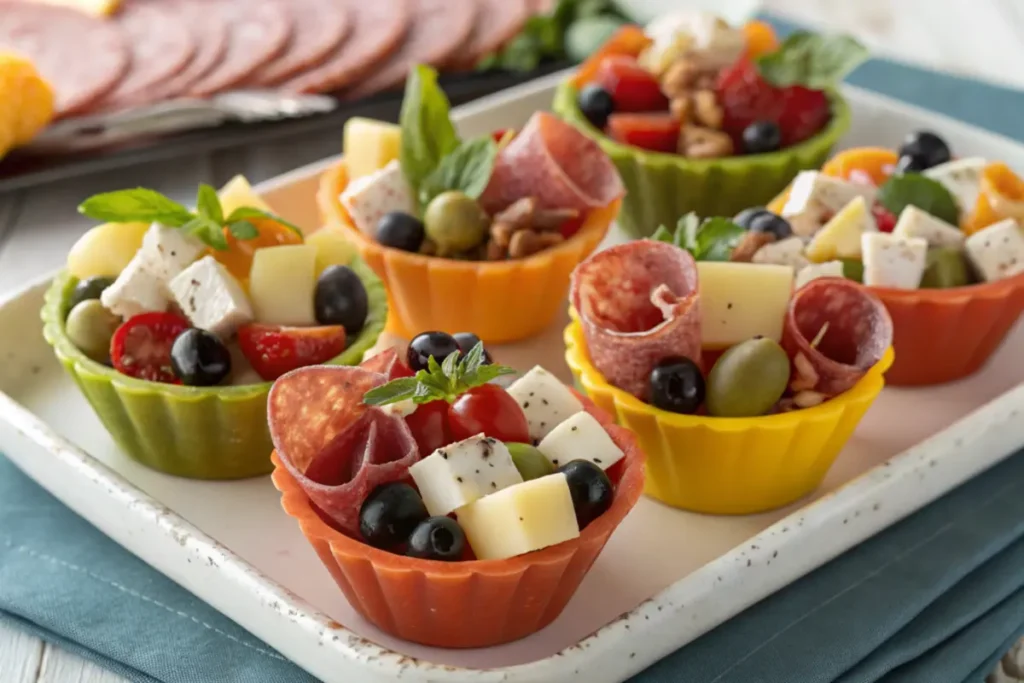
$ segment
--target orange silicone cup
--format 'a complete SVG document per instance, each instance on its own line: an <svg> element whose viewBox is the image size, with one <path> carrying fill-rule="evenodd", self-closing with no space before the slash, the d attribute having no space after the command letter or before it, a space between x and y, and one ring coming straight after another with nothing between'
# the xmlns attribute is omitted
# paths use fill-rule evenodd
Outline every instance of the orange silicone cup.
<svg viewBox="0 0 1024 683"><path fill-rule="evenodd" d="M619 210L620 201L590 212L580 230L565 242L527 258L497 262L458 261L416 254L386 247L361 232L352 224L338 198L348 182L345 166L339 163L327 170L321 178L318 201L323 219L331 226L340 230L356 247L362 257L384 282L388 292L389 308L388 330L407 339L429 329L452 333L472 331L486 343L508 343L528 338L544 330L563 310L571 273L601 242Z"/></svg>
<svg viewBox="0 0 1024 683"><path fill-rule="evenodd" d="M353 539L330 527L317 513L296 480L282 467L276 452L271 456L275 469L271 479L282 494L282 508L299 522L300 528L354 609L374 625L395 637L429 646L451 648L471 648L495 646L523 638L550 624L563 611L612 534L641 496L645 477L645 457L632 433L614 424L612 418L580 394L587 411L597 418L625 454L625 464L611 508L585 528L576 539L510 559L448 563L417 559L385 552Z"/></svg>

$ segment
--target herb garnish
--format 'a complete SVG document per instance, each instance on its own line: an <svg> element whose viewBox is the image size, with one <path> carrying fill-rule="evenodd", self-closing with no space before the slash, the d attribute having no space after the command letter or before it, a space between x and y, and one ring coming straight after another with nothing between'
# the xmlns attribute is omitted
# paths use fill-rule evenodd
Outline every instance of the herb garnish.
<svg viewBox="0 0 1024 683"><path fill-rule="evenodd" d="M815 90L823 90L835 86L860 65L869 58L869 50L851 36L828 36L802 31L796 31L788 36L776 51L757 57L756 64L762 77L777 88L798 85Z"/></svg>
<svg viewBox="0 0 1024 683"><path fill-rule="evenodd" d="M652 236L653 240L669 243L687 251L698 261L728 261L733 250L747 231L730 219L721 217L713 217L701 222L695 213L691 212L680 218L674 231L670 231L664 226L660 226Z"/></svg>

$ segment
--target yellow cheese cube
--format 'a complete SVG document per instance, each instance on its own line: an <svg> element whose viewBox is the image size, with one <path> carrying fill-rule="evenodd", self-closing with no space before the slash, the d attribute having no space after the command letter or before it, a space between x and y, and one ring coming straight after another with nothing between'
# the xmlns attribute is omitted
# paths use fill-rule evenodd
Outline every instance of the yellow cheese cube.
<svg viewBox="0 0 1024 683"><path fill-rule="evenodd" d="M106 223L92 228L81 237L70 250L67 260L67 267L72 276L81 279L97 276L116 277L125 269L142 245L143 238L150 226L148 223Z"/></svg>
<svg viewBox="0 0 1024 683"><path fill-rule="evenodd" d="M399 158L401 131L399 126L386 122L360 117L355 117L348 120L344 127L343 144L345 163L350 181L370 174L379 170L392 161Z"/></svg>
<svg viewBox="0 0 1024 683"><path fill-rule="evenodd" d="M838 259L861 259L861 235L866 232L877 232L877 225L863 196L859 196L852 200L817 232L805 250L806 257L812 262L821 263Z"/></svg>
<svg viewBox="0 0 1024 683"><path fill-rule="evenodd" d="M793 290L794 271L792 267L784 265L708 261L697 263L699 280L703 347L710 349L727 348L758 335L777 341L781 339L784 316Z"/></svg>
<svg viewBox="0 0 1024 683"><path fill-rule="evenodd" d="M564 474L556 473L508 487L479 499L457 510L456 515L477 558L482 560L507 558L534 551L579 537L579 530L569 488Z"/></svg>
<svg viewBox="0 0 1024 683"><path fill-rule="evenodd" d="M223 212L226 217L237 208L244 207L250 207L269 212L273 212L269 205L254 191L247 179L243 176L237 175L222 188L218 193Z"/></svg>
<svg viewBox="0 0 1024 683"><path fill-rule="evenodd" d="M314 297L316 281L315 272L317 248L308 244L269 247L257 250L254 255L249 280L249 294L257 322L261 323L292 326L305 326L316 325L314 309Z"/></svg>
<svg viewBox="0 0 1024 683"><path fill-rule="evenodd" d="M322 228L305 239L305 244L315 246L317 253L315 274L317 278L328 267L334 265L347 265L352 259L356 250L340 231L329 228Z"/></svg>

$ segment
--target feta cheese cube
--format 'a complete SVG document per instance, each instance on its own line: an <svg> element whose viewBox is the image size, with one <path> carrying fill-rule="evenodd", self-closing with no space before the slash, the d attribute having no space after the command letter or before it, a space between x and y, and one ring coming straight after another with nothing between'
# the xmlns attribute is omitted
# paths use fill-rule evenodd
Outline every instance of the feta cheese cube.
<svg viewBox="0 0 1024 683"><path fill-rule="evenodd" d="M868 205L872 204L877 194L877 189L871 185L850 182L827 176L817 171L801 171L792 182L789 196L783 208L781 215L789 221L796 235L807 237L814 235L825 223L828 219L849 204L855 197L862 197Z"/></svg>
<svg viewBox="0 0 1024 683"><path fill-rule="evenodd" d="M804 254L805 245L803 239L796 236L792 236L783 240L765 245L754 254L752 262L756 264L770 264L791 266L797 271L810 263Z"/></svg>
<svg viewBox="0 0 1024 683"><path fill-rule="evenodd" d="M256 318L261 323L291 326L316 326L314 303L316 284L316 266L317 250L315 246L307 244L277 246L260 249L255 252L250 270L249 290Z"/></svg>
<svg viewBox="0 0 1024 683"><path fill-rule="evenodd" d="M375 236L379 220L387 213L398 211L413 214L416 209L415 198L401 170L398 160L394 160L377 171L351 181L340 197L341 202L360 231L371 237Z"/></svg>
<svg viewBox="0 0 1024 683"><path fill-rule="evenodd" d="M552 463L556 468L574 460L586 460L606 470L621 459L624 454L597 419L585 411L581 411L563 421L540 442L538 448Z"/></svg>
<svg viewBox="0 0 1024 683"><path fill-rule="evenodd" d="M652 43L642 56L643 65L658 74L663 73L673 63L683 57L690 58L705 70L717 70L735 63L746 47L746 41L741 30L733 27L712 12L690 10L662 15L645 26L645 34L652 39Z"/></svg>
<svg viewBox="0 0 1024 683"><path fill-rule="evenodd" d="M861 234L877 231L877 225L864 198L859 196L853 199L845 206L815 234L804 252L810 261L819 263L844 258L857 259L861 258Z"/></svg>
<svg viewBox="0 0 1024 683"><path fill-rule="evenodd" d="M987 165L987 161L979 156L970 158L958 159L935 166L924 171L923 175L939 182L953 195L962 212L971 212L974 208L981 190L981 179L984 169Z"/></svg>
<svg viewBox="0 0 1024 683"><path fill-rule="evenodd" d="M185 269L170 282L169 288L177 304L195 327L206 330L223 339L228 339L243 325L253 321L253 311L245 294L237 280L218 262L211 256L206 256Z"/></svg>
<svg viewBox="0 0 1024 683"><path fill-rule="evenodd" d="M428 511L432 516L446 515L483 497L519 483L523 481L505 444L495 439L480 434L462 441L437 449L434 453L414 464L409 471L419 490Z"/></svg>
<svg viewBox="0 0 1024 683"><path fill-rule="evenodd" d="M914 237L906 237L878 232L862 234L863 267L863 284L871 286L905 289L915 289L919 287L926 265L928 243L924 238Z"/></svg>
<svg viewBox="0 0 1024 683"><path fill-rule="evenodd" d="M183 271L188 265L194 262L206 247L201 241L179 229L164 226L158 223L153 223L145 235L139 253L150 272L166 283Z"/></svg>
<svg viewBox="0 0 1024 683"><path fill-rule="evenodd" d="M127 318L146 312L162 312L166 310L170 301L170 296L164 281L152 272L138 252L111 285L102 293L100 298L102 305L116 315Z"/></svg>
<svg viewBox="0 0 1024 683"><path fill-rule="evenodd" d="M577 413L583 411L583 406L570 389L551 373L540 366L536 366L514 382L507 391L523 409L528 421L530 436L535 443L539 442L564 420Z"/></svg>
<svg viewBox="0 0 1024 683"><path fill-rule="evenodd" d="M826 277L844 277L844 270L842 261L836 260L822 263L809 264L797 272L794 288L799 289L808 283L815 279Z"/></svg>
<svg viewBox="0 0 1024 683"><path fill-rule="evenodd" d="M794 273L793 267L777 265L702 261L697 263L701 302L702 336L704 346L709 349L724 349L758 335L780 341L784 318L792 292Z"/></svg>
<svg viewBox="0 0 1024 683"><path fill-rule="evenodd" d="M892 234L904 237L917 237L924 238L931 247L941 247L962 249L966 238L964 234L958 227L951 225L919 208L909 204L901 213Z"/></svg>
<svg viewBox="0 0 1024 683"><path fill-rule="evenodd" d="M496 493L484 497L456 511L457 518L477 558L481 560L503 559L527 553L577 538L580 533L567 480L563 473L556 473L517 484Z"/></svg>
<svg viewBox="0 0 1024 683"><path fill-rule="evenodd" d="M989 282L1015 276L1024 272L1024 228L1011 217L985 228L967 238L965 245L967 254L975 268L984 280Z"/></svg>

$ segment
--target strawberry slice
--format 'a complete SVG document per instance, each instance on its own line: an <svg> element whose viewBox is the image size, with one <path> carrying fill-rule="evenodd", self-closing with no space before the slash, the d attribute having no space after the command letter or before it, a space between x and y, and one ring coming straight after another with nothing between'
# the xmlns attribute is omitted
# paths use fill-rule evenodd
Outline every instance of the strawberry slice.
<svg viewBox="0 0 1024 683"><path fill-rule="evenodd" d="M641 66L633 57L622 55L612 55L603 59L596 72L594 82L599 85L611 96L617 112L639 112L666 111L669 105L667 97L663 93L656 77L649 71Z"/></svg>
<svg viewBox="0 0 1024 683"><path fill-rule="evenodd" d="M239 345L243 353L259 376L267 381L272 381L292 370L307 366L322 364L341 354L345 347L346 339L344 326L292 327L258 324L250 324L240 328L238 332Z"/></svg>
<svg viewBox="0 0 1024 683"><path fill-rule="evenodd" d="M116 330L112 338L110 354L112 363L115 369L122 374L144 380L173 384L182 384L173 371L171 360L171 348L178 335L191 327L189 321L180 315L164 312L150 312L131 317Z"/></svg>
<svg viewBox="0 0 1024 683"><path fill-rule="evenodd" d="M618 113L610 115L606 130L612 138L621 143L653 151L673 153L677 151L681 125L670 113L640 113L626 114Z"/></svg>

